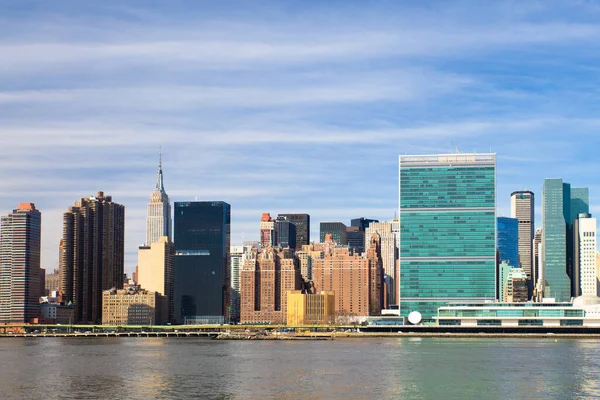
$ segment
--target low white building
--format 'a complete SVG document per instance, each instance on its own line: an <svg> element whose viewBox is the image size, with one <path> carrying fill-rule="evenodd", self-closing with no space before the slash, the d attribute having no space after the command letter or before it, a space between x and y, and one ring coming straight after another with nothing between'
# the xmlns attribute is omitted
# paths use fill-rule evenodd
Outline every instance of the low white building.
<svg viewBox="0 0 600 400"><path fill-rule="evenodd" d="M557 303L551 302L535 303L531 302L525 303L496 303L492 302L456 303L451 303L438 309L437 322L439 326L462 326L466 327L487 326L510 327L534 327L538 326L549 327L600 327L600 298L593 296L580 296L571 303Z"/></svg>

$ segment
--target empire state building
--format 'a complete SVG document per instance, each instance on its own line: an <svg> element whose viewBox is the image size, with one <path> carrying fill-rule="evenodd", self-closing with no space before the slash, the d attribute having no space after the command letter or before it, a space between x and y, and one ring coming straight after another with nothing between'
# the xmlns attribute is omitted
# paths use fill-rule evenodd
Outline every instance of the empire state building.
<svg viewBox="0 0 600 400"><path fill-rule="evenodd" d="M165 191L163 182L162 161L162 153L159 158L159 163L157 175L156 187L151 195L147 210L147 218L146 241L146 245L149 246L153 243L159 241L161 237L166 236L171 237L171 208L168 196Z"/></svg>

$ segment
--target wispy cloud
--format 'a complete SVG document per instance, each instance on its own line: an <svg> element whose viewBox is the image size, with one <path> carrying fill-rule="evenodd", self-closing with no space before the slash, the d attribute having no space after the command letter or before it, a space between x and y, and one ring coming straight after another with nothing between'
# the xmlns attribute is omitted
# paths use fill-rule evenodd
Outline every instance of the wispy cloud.
<svg viewBox="0 0 600 400"><path fill-rule="evenodd" d="M40 3L35 9L19 2L0 15L0 210L9 211L20 201L35 201L43 213L43 264L54 267L63 211L78 198L103 190L127 206L127 271L136 265L136 246L143 242L145 207L154 182L158 145L163 147L167 190L173 200L224 200L232 203L234 243L257 238L260 212L309 212L315 238L320 220L345 220L362 215L389 220L397 205L397 155L461 151L497 151L499 209L506 212L510 191L526 187L539 192L544 176L560 176L579 185L590 184L592 201L598 193L594 175L599 138L597 52L600 29L594 22L600 11L593 3L530 2L508 1L482 4L474 1L436 3L436 10L417 2L376 2L368 6L342 3L266 1L226 7L212 2L150 5L134 0L124 3Z"/></svg>

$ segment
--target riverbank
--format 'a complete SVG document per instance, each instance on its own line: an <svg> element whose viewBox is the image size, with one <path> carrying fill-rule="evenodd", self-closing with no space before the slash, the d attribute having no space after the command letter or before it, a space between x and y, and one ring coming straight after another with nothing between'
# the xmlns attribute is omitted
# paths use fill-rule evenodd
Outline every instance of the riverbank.
<svg viewBox="0 0 600 400"><path fill-rule="evenodd" d="M443 333L417 332L321 332L299 333L249 333L193 332L133 332L103 333L66 333L12 334L0 335L0 338L109 338L144 338L151 337L174 338L204 338L218 340L328 340L376 338L505 338L526 338L537 339L541 338L556 339L600 339L600 334L560 333L489 333L483 332L475 333L447 332Z"/></svg>

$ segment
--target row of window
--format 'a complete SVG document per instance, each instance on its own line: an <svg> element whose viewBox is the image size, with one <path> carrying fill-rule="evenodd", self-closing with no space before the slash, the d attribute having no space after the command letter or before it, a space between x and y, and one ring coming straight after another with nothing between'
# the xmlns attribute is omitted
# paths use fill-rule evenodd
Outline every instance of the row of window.
<svg viewBox="0 0 600 400"><path fill-rule="evenodd" d="M443 309L438 311L440 317L584 317L584 311L579 309L544 309L540 310L536 309L513 309L497 310L493 309L463 310Z"/></svg>
<svg viewBox="0 0 600 400"><path fill-rule="evenodd" d="M518 326L544 326L544 320L534 319L536 320L523 319L518 321ZM477 326L502 326L502 320L477 320ZM578 320L560 320L560 326L583 326L583 318ZM461 320L440 320L439 323L440 326L461 326Z"/></svg>

